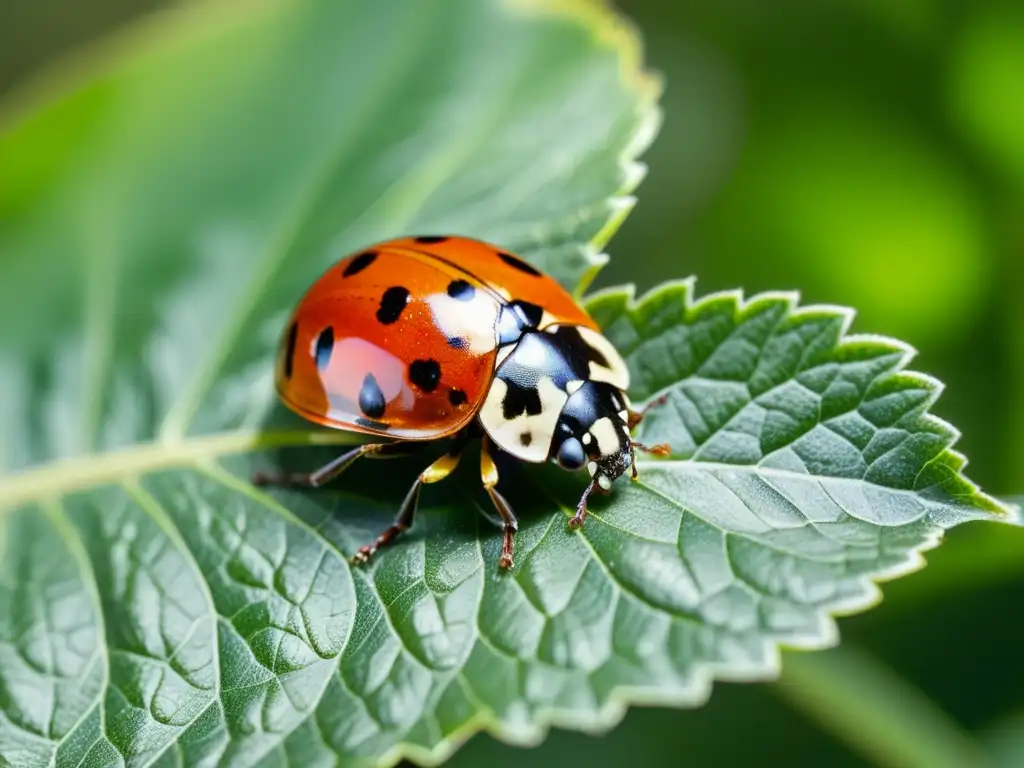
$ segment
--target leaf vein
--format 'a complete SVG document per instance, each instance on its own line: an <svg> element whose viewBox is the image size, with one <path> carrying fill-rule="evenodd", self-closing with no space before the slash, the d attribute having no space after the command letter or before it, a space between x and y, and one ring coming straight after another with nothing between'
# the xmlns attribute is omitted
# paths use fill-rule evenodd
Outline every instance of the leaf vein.
<svg viewBox="0 0 1024 768"><path fill-rule="evenodd" d="M106 620L99 592L99 585L87 551L67 513L59 499L55 498L42 507L44 512L61 535L76 561L87 591L92 597L96 622L97 648L95 652L103 662L103 676L95 706L100 714L100 734L109 741L106 732L106 711L104 694L110 683L110 667L106 633ZM92 708L90 706L80 717L62 739L58 741L54 756L67 739L88 716ZM83 754L83 762L88 751Z"/></svg>

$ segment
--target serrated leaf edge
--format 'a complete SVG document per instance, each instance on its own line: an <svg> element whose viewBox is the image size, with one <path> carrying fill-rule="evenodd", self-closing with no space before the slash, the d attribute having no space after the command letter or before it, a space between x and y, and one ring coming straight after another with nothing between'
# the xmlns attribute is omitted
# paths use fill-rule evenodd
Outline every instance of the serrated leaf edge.
<svg viewBox="0 0 1024 768"><path fill-rule="evenodd" d="M637 296L635 284L629 283L603 288L586 296L583 303L589 309L606 300L624 301L626 313L642 312L644 306L666 298L681 300L686 312L698 312L711 304L725 300L733 305L735 317L741 318L755 306L767 302L778 302L786 305L786 313L779 321L819 317L838 318L841 322L836 349L857 345L867 345L900 353L900 359L886 377L901 375L913 377L929 393L921 417L948 435L942 455L954 460L958 469L956 475L970 488L974 508L986 511L1007 522L1022 524L1020 505L1004 502L984 492L961 471L970 463L965 455L952 447L962 436L961 430L930 411L945 389L945 384L934 376L907 368L917 353L916 348L901 340L878 333L849 333L857 311L851 307L826 303L800 305L800 291L764 291L746 297L742 289L731 289L712 292L695 299L696 276L666 281ZM639 462L652 465L652 461Z"/></svg>

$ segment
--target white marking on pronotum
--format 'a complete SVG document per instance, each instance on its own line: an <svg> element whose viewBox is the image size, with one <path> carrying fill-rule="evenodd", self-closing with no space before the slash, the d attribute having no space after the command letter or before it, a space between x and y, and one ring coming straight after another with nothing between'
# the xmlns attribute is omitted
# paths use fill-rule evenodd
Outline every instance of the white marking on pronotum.
<svg viewBox="0 0 1024 768"><path fill-rule="evenodd" d="M629 382L629 372L628 367L618 352L603 335L581 325L578 329L584 342L604 357L608 365L604 366L591 361L589 368L591 380L608 382L620 390L628 390Z"/></svg>
<svg viewBox="0 0 1024 768"><path fill-rule="evenodd" d="M536 386L541 405L541 413L533 415L524 412L510 420L505 418L503 404L508 391L508 385L503 379L495 377L479 414L480 422L489 435L500 448L525 461L540 463L547 459L559 416L568 396L548 377L541 377ZM519 436L528 431L533 437L529 446L523 446Z"/></svg>
<svg viewBox="0 0 1024 768"><path fill-rule="evenodd" d="M590 431L595 437L600 455L605 456L614 454L618 452L620 448L620 440L614 425L610 418L604 417L599 419L591 426Z"/></svg>
<svg viewBox="0 0 1024 768"><path fill-rule="evenodd" d="M583 445L590 445L593 439L592 435L588 432L583 435L582 440Z"/></svg>

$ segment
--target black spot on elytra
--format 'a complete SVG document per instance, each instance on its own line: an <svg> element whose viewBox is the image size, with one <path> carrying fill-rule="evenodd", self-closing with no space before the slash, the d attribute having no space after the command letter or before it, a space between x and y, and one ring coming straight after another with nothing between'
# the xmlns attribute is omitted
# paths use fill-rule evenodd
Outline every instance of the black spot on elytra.
<svg viewBox="0 0 1024 768"><path fill-rule="evenodd" d="M450 337L446 340L449 346L455 349L462 350L468 348L469 344L468 340L463 337Z"/></svg>
<svg viewBox="0 0 1024 768"><path fill-rule="evenodd" d="M467 396L465 392L459 389L454 388L449 391L448 399L452 406L457 407L463 404L467 401Z"/></svg>
<svg viewBox="0 0 1024 768"><path fill-rule="evenodd" d="M386 325L392 324L398 320L407 304L410 294L409 290L401 286L394 286L387 289L383 294L376 315L379 322Z"/></svg>
<svg viewBox="0 0 1024 768"><path fill-rule="evenodd" d="M531 265L520 258L506 252L499 252L498 255L506 264L524 273L537 277L541 276L541 272Z"/></svg>
<svg viewBox="0 0 1024 768"><path fill-rule="evenodd" d="M425 392L429 393L435 390L441 378L441 369L438 362L431 359L425 360L416 360L411 363L409 367L409 377L411 382Z"/></svg>
<svg viewBox="0 0 1024 768"><path fill-rule="evenodd" d="M347 265L343 271L343 277L350 277L357 274L370 266L377 257L376 251L366 251L353 258Z"/></svg>
<svg viewBox="0 0 1024 768"><path fill-rule="evenodd" d="M372 373L368 373L364 379L358 395L358 404L361 411L368 417L372 419L376 419L383 415L385 409L386 403L384 396L375 378Z"/></svg>
<svg viewBox="0 0 1024 768"><path fill-rule="evenodd" d="M530 302L517 300L502 306L499 316L497 325L500 345L508 344L519 339L526 330L538 328L543 316L543 308Z"/></svg>
<svg viewBox="0 0 1024 768"><path fill-rule="evenodd" d="M539 415L542 411L542 405L539 392L535 387L524 387L514 381L506 381L507 391L502 402L503 417L507 420L513 419L525 413L532 416Z"/></svg>
<svg viewBox="0 0 1024 768"><path fill-rule="evenodd" d="M466 281L461 279L457 279L448 284L447 291L448 295L453 298L460 301L471 301L475 295L475 289L471 284Z"/></svg>
<svg viewBox="0 0 1024 768"><path fill-rule="evenodd" d="M527 447L531 445L532 441L532 434L528 432L523 432L525 433L520 434L519 439L522 446Z"/></svg>
<svg viewBox="0 0 1024 768"><path fill-rule="evenodd" d="M415 238L415 242L426 244L435 244L443 242L450 238L446 236L419 236Z"/></svg>
<svg viewBox="0 0 1024 768"><path fill-rule="evenodd" d="M321 370L325 369L329 364L334 345L334 339L333 328L328 326L317 336L315 351L315 357L317 368Z"/></svg>
<svg viewBox="0 0 1024 768"><path fill-rule="evenodd" d="M285 375L288 379L292 376L293 372L294 357L297 339L298 326L296 322L293 322L288 332L287 342L285 351L284 366Z"/></svg>

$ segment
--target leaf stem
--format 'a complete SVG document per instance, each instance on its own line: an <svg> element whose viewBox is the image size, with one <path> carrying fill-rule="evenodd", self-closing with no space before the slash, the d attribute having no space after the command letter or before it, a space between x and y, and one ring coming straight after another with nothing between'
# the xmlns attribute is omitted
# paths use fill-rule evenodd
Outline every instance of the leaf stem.
<svg viewBox="0 0 1024 768"><path fill-rule="evenodd" d="M986 768L992 764L978 743L921 691L863 650L855 650L847 645L826 652L804 653L787 653L783 662L783 675L773 686L789 703L877 765L898 768Z"/></svg>
<svg viewBox="0 0 1024 768"><path fill-rule="evenodd" d="M147 472L178 466L191 465L202 459L238 453L293 446L338 446L354 444L361 439L360 435L338 430L306 429L283 429L279 430L242 430L206 435L172 443L147 443L104 453L75 457L30 468L16 474L0 476L0 513L31 501L54 498L66 493L120 480Z"/></svg>

